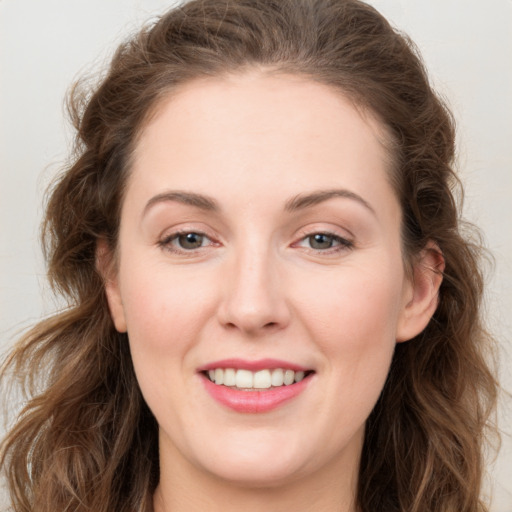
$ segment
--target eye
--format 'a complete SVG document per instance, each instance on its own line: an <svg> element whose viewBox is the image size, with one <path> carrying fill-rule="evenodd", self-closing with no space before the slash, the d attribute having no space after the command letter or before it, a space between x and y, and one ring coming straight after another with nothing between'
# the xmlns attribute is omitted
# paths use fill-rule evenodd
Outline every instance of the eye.
<svg viewBox="0 0 512 512"><path fill-rule="evenodd" d="M177 245L181 248L187 250L192 250L197 249L203 246L205 239L207 240L207 237L199 233L190 232L190 233L179 234L175 236L174 240Z"/></svg>
<svg viewBox="0 0 512 512"><path fill-rule="evenodd" d="M322 233L316 233L318 234L311 235L307 237L310 247L317 250L321 250L328 249L332 247L336 241L334 236Z"/></svg>
<svg viewBox="0 0 512 512"><path fill-rule="evenodd" d="M181 232L173 233L163 239L158 244L165 249L175 253L180 253L191 252L214 244L211 239L203 233L191 231Z"/></svg>
<svg viewBox="0 0 512 512"><path fill-rule="evenodd" d="M331 233L325 233L321 232L311 234L303 238L297 245L301 247L313 249L315 251L326 252L330 250L333 251L347 249L353 247L353 243L347 239Z"/></svg>

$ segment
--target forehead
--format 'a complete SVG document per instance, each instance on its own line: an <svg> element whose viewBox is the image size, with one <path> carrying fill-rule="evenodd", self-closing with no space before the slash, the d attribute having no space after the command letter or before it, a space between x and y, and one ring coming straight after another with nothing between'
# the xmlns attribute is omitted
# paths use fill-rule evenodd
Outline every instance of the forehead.
<svg viewBox="0 0 512 512"><path fill-rule="evenodd" d="M343 185L371 195L371 189L388 181L391 160L387 145L388 136L383 125L367 112L358 108L338 90L302 77L287 75L270 75L256 71L237 75L196 80L171 93L159 103L141 132L134 153L131 182L148 189L162 187L185 189L191 188L212 195L210 191L238 185L238 192L269 194L277 188L289 190L290 194L303 192L302 188L329 188Z"/></svg>
<svg viewBox="0 0 512 512"><path fill-rule="evenodd" d="M253 128L253 134L257 129L279 128L278 122L284 127L286 120L297 129L308 127L319 135L327 136L320 128L328 124L333 128L340 119L339 114L358 120L358 125L370 130L377 141L382 144L385 151L389 151L392 145L389 130L370 111L349 98L343 91L303 76L273 73L267 71L255 69L235 74L228 74L217 77L198 78L179 86L155 104L139 133L139 140L154 135L154 124L162 125L162 117L174 117L176 124L191 126L196 130L202 127L207 131L210 126L215 125L218 129L222 126L241 127L244 133L250 134L249 129ZM334 138L344 137L342 131L332 132ZM351 131L357 128L356 123L352 123ZM178 133L184 134L178 127ZM141 144L136 144L138 150Z"/></svg>

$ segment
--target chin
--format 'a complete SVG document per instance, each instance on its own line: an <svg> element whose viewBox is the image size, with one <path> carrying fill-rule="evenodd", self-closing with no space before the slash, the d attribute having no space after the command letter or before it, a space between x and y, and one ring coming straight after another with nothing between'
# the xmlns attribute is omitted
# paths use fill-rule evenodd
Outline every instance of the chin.
<svg viewBox="0 0 512 512"><path fill-rule="evenodd" d="M299 443L288 436L284 440L282 435L273 435L256 430L244 435L233 433L224 440L217 438L215 442L212 438L207 446L203 445L203 450L194 457L196 466L200 467L213 476L243 487L277 487L299 478L309 471L315 471L311 466L311 460L318 460L314 453L308 454L303 443Z"/></svg>
<svg viewBox="0 0 512 512"><path fill-rule="evenodd" d="M217 466L210 468L211 474L231 485L246 488L276 488L281 487L294 481L301 478L306 471L300 470L296 465L290 466L280 463L276 465L275 458L264 462L259 461L252 464L242 464L238 462L231 464L227 461L221 467Z"/></svg>

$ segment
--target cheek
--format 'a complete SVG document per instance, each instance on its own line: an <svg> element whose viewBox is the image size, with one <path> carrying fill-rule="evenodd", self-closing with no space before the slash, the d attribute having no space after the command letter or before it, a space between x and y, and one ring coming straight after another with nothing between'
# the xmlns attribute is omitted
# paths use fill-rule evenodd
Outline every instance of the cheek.
<svg viewBox="0 0 512 512"><path fill-rule="evenodd" d="M122 292L131 356L139 385L147 403L157 417L172 417L179 425L180 419L172 411L179 410L180 394L170 391L184 388L183 375L194 375L194 371L183 371L192 369L190 358L191 351L200 335L200 330L209 301L204 292L199 294L198 281L191 273L181 272L172 272L169 267L156 264L152 267L147 265L137 265L127 259L125 268L130 270L122 277L123 287ZM174 407L169 407L170 402Z"/></svg>
<svg viewBox="0 0 512 512"><path fill-rule="evenodd" d="M385 271L368 272L368 266L347 266L343 269L313 280L304 280L299 294L304 298L297 306L309 338L314 340L316 347L322 354L318 376L323 378L322 400L316 404L315 417L329 430L322 437L329 440L329 447L334 452L353 435L362 429L381 393L388 374L396 342L395 335L401 300L401 271L395 272L390 265Z"/></svg>
<svg viewBox="0 0 512 512"><path fill-rule="evenodd" d="M336 275L328 276L323 280L323 286L319 287L320 282L316 281L317 293L313 294L309 293L309 300L302 301L301 308L305 324L320 350L324 353L327 364L335 369L335 375L352 389L366 389L368 383L374 383L378 387L384 383L396 342L396 332L402 296L402 273L394 271L392 267L378 272L368 272L365 267L346 268ZM356 384L363 382L362 387Z"/></svg>
<svg viewBox="0 0 512 512"><path fill-rule="evenodd" d="M197 273L185 272L174 272L164 265L155 265L156 268L150 268L146 265L142 267L127 264L128 271L124 277L122 292L129 336L138 343L142 341L154 350L169 351L174 347L179 350L198 326L201 315L205 313L210 301L205 294L205 287L201 282Z"/></svg>
<svg viewBox="0 0 512 512"><path fill-rule="evenodd" d="M138 382L147 401L152 409L169 400L165 390L181 388L180 376L194 373L186 370L191 368L190 355L192 349L200 336L200 330L211 307L211 301L205 294L205 287L200 294L198 278L189 272L173 272L168 267L156 264L154 267L131 265L125 267L130 270L124 275L122 294L124 298L124 306L130 350Z"/></svg>
<svg viewBox="0 0 512 512"><path fill-rule="evenodd" d="M322 280L323 284L317 280L313 283L315 287L305 285L311 289L316 289L316 293L309 293L309 301L303 301L303 305L310 311L309 317L317 319L316 323L318 328L323 331L332 332L334 327L345 338L359 338L362 332L367 331L379 330L384 335L394 334L400 311L402 283L401 277L398 273L387 270L377 273L369 273L365 269L347 268L338 275L328 275ZM301 296L306 296L305 289Z"/></svg>

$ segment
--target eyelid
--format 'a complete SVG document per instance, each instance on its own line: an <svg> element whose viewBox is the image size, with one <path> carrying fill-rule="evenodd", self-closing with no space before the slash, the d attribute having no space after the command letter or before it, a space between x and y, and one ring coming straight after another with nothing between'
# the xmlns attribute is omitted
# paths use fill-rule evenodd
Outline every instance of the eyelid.
<svg viewBox="0 0 512 512"><path fill-rule="evenodd" d="M205 239L207 239L211 241L210 237L205 233L202 232L198 230L180 230L169 234L168 236L164 237L161 241L161 243L169 243L177 239L182 236L192 234L197 235Z"/></svg>
<svg viewBox="0 0 512 512"><path fill-rule="evenodd" d="M160 248L176 255L187 257L195 256L200 252L202 253L212 247L222 245L210 234L206 232L210 230L200 229L196 229L191 226L183 226L185 227L176 228L169 230L165 230L163 235L158 237L157 244ZM177 247L172 244L172 242L182 235L190 234L194 233L210 241L207 245L199 247L195 249L186 249Z"/></svg>
<svg viewBox="0 0 512 512"><path fill-rule="evenodd" d="M302 247L301 243L312 237L316 235L323 235L332 238L333 242L337 242L337 245L332 246L325 249L319 249L312 247L305 247L305 248L318 253L323 253L336 252L342 250L350 249L353 247L353 243L349 240L345 238L331 233L325 232L313 233L299 240L296 244L300 247Z"/></svg>
<svg viewBox="0 0 512 512"><path fill-rule="evenodd" d="M215 241L218 238L217 231L213 229L207 224L201 221L189 220L183 220L185 221L168 224L155 235L158 242L168 239L174 236L190 233L197 233Z"/></svg>
<svg viewBox="0 0 512 512"><path fill-rule="evenodd" d="M295 236L296 239L303 238L316 234L324 234L338 237L353 242L355 239L355 235L348 229L331 223L325 222L314 222L300 228L297 232Z"/></svg>
<svg viewBox="0 0 512 512"><path fill-rule="evenodd" d="M290 246L301 248L314 254L326 255L348 251L353 249L355 245L355 237L350 233L347 237L347 231L344 229L345 233L341 233L339 228L331 227L327 227L319 225L305 227L298 231L295 241ZM317 249L310 247L306 247L299 245L308 238L318 234L322 234L331 237L340 243L336 246L325 249Z"/></svg>

